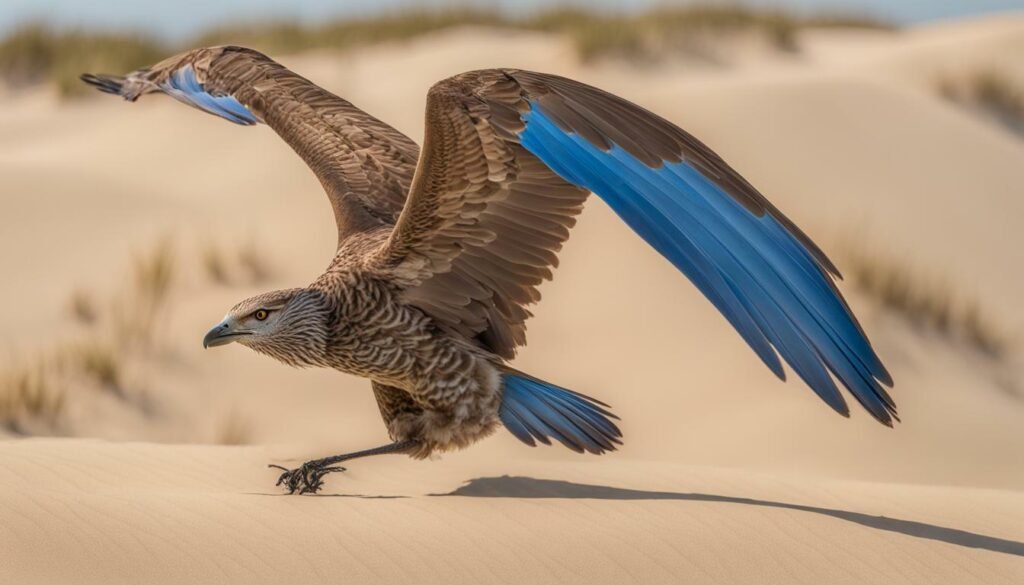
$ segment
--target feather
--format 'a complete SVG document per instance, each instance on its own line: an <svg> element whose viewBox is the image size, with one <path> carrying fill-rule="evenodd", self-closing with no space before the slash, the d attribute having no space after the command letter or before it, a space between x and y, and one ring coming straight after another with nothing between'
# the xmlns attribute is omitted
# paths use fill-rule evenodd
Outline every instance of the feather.
<svg viewBox="0 0 1024 585"><path fill-rule="evenodd" d="M607 202L625 222L683 272L712 301L771 369L781 376L776 350L820 397L836 411L846 416L848 408L828 372L835 376L872 415L883 424L891 425L896 410L882 385L892 380L831 283L827 273L772 214L756 215L686 161L667 162L653 168L614 143L605 150L587 140L585 136L568 132L537 105L524 115L527 125L520 135L521 144L569 182L588 188Z"/></svg>
<svg viewBox="0 0 1024 585"><path fill-rule="evenodd" d="M339 248L349 237L393 223L400 212L412 179L419 150L414 142L396 130L256 51L236 46L218 46L190 50L124 76L84 74L81 80L101 91L119 95L132 102L147 93L162 92L185 104L240 125L254 125L261 122L271 127L305 160L326 190L337 223Z"/></svg>
<svg viewBox="0 0 1024 585"><path fill-rule="evenodd" d="M198 81L192 65L185 65L172 72L162 86L165 93L182 102L223 118L240 125L253 125L258 122L251 112L235 98L229 95L215 96L210 94Z"/></svg>
<svg viewBox="0 0 1024 585"><path fill-rule="evenodd" d="M608 419L615 416L603 408L600 402L585 396L510 369L502 378L503 382L502 400L499 411L499 417L510 432L524 443L534 447L534 440L550 445L550 439L555 439L571 450L599 454L615 450L621 442L622 432Z"/></svg>

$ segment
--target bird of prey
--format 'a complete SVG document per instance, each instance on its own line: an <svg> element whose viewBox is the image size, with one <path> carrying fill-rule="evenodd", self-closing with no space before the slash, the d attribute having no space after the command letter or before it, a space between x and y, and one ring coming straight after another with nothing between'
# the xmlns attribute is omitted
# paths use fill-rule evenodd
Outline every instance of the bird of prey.
<svg viewBox="0 0 1024 585"><path fill-rule="evenodd" d="M382 447L314 460L282 473L277 483L292 493L316 492L344 460L384 453L403 453L417 458L470 445L503 426L525 444L558 442L575 451L599 454L616 449L623 437L607 404L514 369L507 363L524 343L528 306L539 300L538 285L552 276L559 252L589 192L598 195L639 235L699 288L775 375L784 380L783 359L831 408L847 417L849 412L836 380L878 421L890 427L897 418L894 403L885 389L893 382L833 281L840 273L819 247L726 162L695 137L648 110L601 90L564 77L516 69L470 71L438 82L427 92L423 148L400 132L258 52L233 45L195 49L123 76L85 74L84 82L130 101L157 92L240 125L267 124L311 167L328 195L337 225L337 249L329 268L309 286L266 293L240 302L203 339L206 347L236 342L290 365L327 367L369 379L392 442Z"/></svg>

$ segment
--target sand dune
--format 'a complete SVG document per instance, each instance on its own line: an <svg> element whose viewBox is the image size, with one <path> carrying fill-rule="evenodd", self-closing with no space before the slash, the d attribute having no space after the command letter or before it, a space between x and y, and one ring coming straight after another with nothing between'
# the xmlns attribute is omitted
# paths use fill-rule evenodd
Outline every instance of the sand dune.
<svg viewBox="0 0 1024 585"><path fill-rule="evenodd" d="M641 462L612 465L543 463L527 461L429 463L382 459L359 465L349 476L332 478L332 489L344 497L299 498L281 496L266 483L271 473L262 464L283 454L277 449L194 447L37 440L0 445L5 470L0 486L4 522L0 537L0 576L6 582L108 582L203 583L355 582L360 583L678 583L681 578L693 583L1019 583L1024 574L1024 495L1016 492L802 479Z"/></svg>
<svg viewBox="0 0 1024 585"><path fill-rule="evenodd" d="M182 272L163 320L158 349L127 364L127 399L93 390L71 396L57 434L170 444L35 439L0 443L0 582L294 582L823 583L1018 583L1024 581L1024 391L1017 348L998 362L908 323L847 283L842 286L897 381L894 393L905 422L887 430L859 411L846 421L828 410L799 380L778 383L698 292L595 199L590 201L543 296L516 367L602 398L621 416L627 445L603 458L580 457L557 448L528 450L505 433L434 463L385 458L363 461L330 482L329 494L367 497L280 498L264 465L368 446L386 440L367 382L328 371L292 370L237 347L203 352L200 337L235 301L263 290L304 284L320 273L333 251L334 225L316 179L270 130L237 128L158 98L127 105L102 99L62 103L39 90L0 96L0 263L13 278L0 279L0 349L22 358L84 335L65 310L71 291L84 288L106 300L128 286L132 260L166 235L175 240ZM1024 142L994 124L937 97L929 80L948 66L1002 66L1024 84L1011 58L1024 40L1024 19L1006 16L885 34L851 35L835 32L807 37L803 53L721 70L580 64L565 41L544 35L465 30L342 54L319 53L286 58L285 63L415 137L421 135L422 97L435 80L476 67L515 66L559 73L594 83L661 112L713 146L844 265L843 251L852 247L936 275L979 303L1011 335L1022 329L1019 218L1024 216ZM200 256L209 241L230 249L252 241L274 271L269 283L214 285L204 276ZM251 447L180 445L215 440L236 416Z"/></svg>

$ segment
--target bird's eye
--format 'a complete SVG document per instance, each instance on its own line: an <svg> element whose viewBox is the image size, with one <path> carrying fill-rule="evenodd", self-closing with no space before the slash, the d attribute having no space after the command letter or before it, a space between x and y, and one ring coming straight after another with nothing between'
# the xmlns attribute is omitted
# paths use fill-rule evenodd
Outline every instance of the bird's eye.
<svg viewBox="0 0 1024 585"><path fill-rule="evenodd" d="M258 320L261 321L265 320L268 316L268 311L264 309L259 309L254 313L254 317Z"/></svg>

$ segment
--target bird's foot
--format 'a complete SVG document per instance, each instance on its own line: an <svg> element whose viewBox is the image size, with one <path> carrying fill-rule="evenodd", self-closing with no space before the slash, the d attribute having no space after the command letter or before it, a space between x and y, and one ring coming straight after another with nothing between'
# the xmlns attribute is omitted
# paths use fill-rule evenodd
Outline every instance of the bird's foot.
<svg viewBox="0 0 1024 585"><path fill-rule="evenodd" d="M267 466L283 470L276 483L277 486L283 486L287 488L289 494L317 493L323 485L323 477L329 473L345 471L346 467L325 465L317 461L310 461L295 469L288 469L279 465L271 464Z"/></svg>

